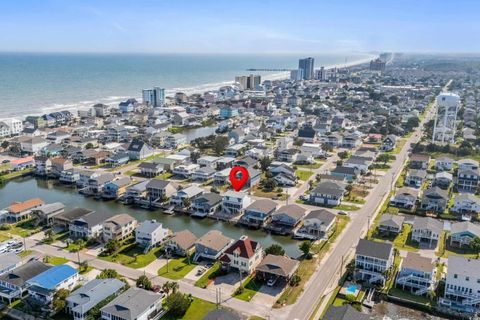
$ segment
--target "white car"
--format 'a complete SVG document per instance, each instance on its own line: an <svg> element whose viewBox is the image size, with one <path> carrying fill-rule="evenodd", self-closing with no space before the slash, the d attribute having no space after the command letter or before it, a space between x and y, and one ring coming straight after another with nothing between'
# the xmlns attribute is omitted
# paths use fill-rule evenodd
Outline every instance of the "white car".
<svg viewBox="0 0 480 320"><path fill-rule="evenodd" d="M274 278L270 279L267 281L267 286L271 287L275 284L277 279L272 279Z"/></svg>

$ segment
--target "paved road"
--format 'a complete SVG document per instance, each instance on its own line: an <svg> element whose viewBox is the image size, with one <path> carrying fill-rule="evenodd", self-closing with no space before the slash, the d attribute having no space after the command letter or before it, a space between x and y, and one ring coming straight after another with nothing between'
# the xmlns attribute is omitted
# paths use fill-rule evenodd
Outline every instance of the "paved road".
<svg viewBox="0 0 480 320"><path fill-rule="evenodd" d="M397 177L401 172L407 159L408 152L412 144L418 142L421 136L423 126L431 116L432 107L429 113L425 118L420 125L406 142L399 154L396 155L396 160L392 162L391 167L384 176L379 179L379 183L373 188L365 200L366 202L361 209L351 215L351 221L340 237L331 251L322 261L316 271L307 284L304 291L296 304L279 310L272 309L270 315L272 319L308 319L331 283L338 280L341 274L340 269L344 259L356 245L361 237L368 230L370 222L373 222L378 207L388 195L389 191L393 189L393 184Z"/></svg>

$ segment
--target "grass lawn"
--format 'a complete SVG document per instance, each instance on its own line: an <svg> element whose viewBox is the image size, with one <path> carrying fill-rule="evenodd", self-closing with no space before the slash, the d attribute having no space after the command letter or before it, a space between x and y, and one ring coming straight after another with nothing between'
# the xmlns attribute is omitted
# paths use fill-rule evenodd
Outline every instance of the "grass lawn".
<svg viewBox="0 0 480 320"><path fill-rule="evenodd" d="M200 320L204 319L207 314L211 311L216 308L215 304L198 298L194 297L192 302L187 310L185 314L181 319L188 320ZM167 312L160 320L178 320L178 318L171 317Z"/></svg>
<svg viewBox="0 0 480 320"><path fill-rule="evenodd" d="M459 248L450 246L449 239L445 239L443 243L444 249L443 255L440 256L446 258L447 258L451 255L453 255L464 256L464 257L477 259L478 257L477 253L473 250L469 248ZM442 246L442 243L440 243L440 246ZM440 249L438 253L441 253Z"/></svg>
<svg viewBox="0 0 480 320"><path fill-rule="evenodd" d="M79 273L80 274L86 274L93 270L94 268L91 266L87 266L89 267L80 270Z"/></svg>
<svg viewBox="0 0 480 320"><path fill-rule="evenodd" d="M210 279L212 278L213 279L215 273L217 273L220 269L220 263L216 262L202 277L195 282L195 286L203 288L206 288Z"/></svg>
<svg viewBox="0 0 480 320"><path fill-rule="evenodd" d="M35 226L34 221L33 219L29 219L22 221L11 225L10 224L11 228L7 230L1 231L0 232L3 236L9 236L9 234L18 235L16 236L24 237L28 237L32 235L41 231L41 227Z"/></svg>
<svg viewBox="0 0 480 320"><path fill-rule="evenodd" d="M36 169L32 168L28 168L26 169L12 172L1 176L1 178L5 181L7 181L23 175L26 174L33 172Z"/></svg>
<svg viewBox="0 0 480 320"><path fill-rule="evenodd" d="M244 287L243 292L239 294L235 294L234 292L233 297L244 301L249 302L260 289L261 288L261 284L257 282L253 276L249 276L243 281L243 285Z"/></svg>
<svg viewBox="0 0 480 320"><path fill-rule="evenodd" d="M49 256L47 261L45 262L52 265L59 265L64 264L70 261L71 260L65 259L67 258L53 256Z"/></svg>
<svg viewBox="0 0 480 320"><path fill-rule="evenodd" d="M134 243L123 246L116 255L104 256L99 256L99 258L107 261L119 263L126 266L137 269L142 268L146 266L152 262L160 256L160 248L154 248L144 255L143 251L144 249Z"/></svg>
<svg viewBox="0 0 480 320"><path fill-rule="evenodd" d="M156 177L156 179L165 180L170 178L174 175L170 172L165 172L161 174Z"/></svg>
<svg viewBox="0 0 480 320"><path fill-rule="evenodd" d="M32 250L26 250L24 251L20 252L22 253L17 254L19 257L24 258L28 256L32 253Z"/></svg>
<svg viewBox="0 0 480 320"><path fill-rule="evenodd" d="M85 247L83 246L82 246L72 242L73 243L69 243L68 247L65 249L68 250L70 252L77 252L83 249Z"/></svg>
<svg viewBox="0 0 480 320"><path fill-rule="evenodd" d="M431 303L430 299L426 297L422 296L418 296L402 290L398 288L393 288L389 290L389 295L390 295L401 298L402 299L408 300L421 304L426 305L430 305Z"/></svg>
<svg viewBox="0 0 480 320"><path fill-rule="evenodd" d="M8 240L12 237L10 237L4 234L0 234L0 242L3 242Z"/></svg>
<svg viewBox="0 0 480 320"><path fill-rule="evenodd" d="M188 264L188 258L177 258L175 259L169 259L168 266L168 273L167 270L167 265L165 265L160 269L158 271L158 275L164 277L174 280L178 280L184 278L189 272L195 268L196 264Z"/></svg>
<svg viewBox="0 0 480 320"><path fill-rule="evenodd" d="M335 209L343 211L356 211L360 209L361 208L357 206L344 204L341 204L332 208Z"/></svg>
<svg viewBox="0 0 480 320"><path fill-rule="evenodd" d="M311 176L313 173L313 172L302 170L297 170L295 173L295 174L298 178L299 179L303 181L307 181Z"/></svg>
<svg viewBox="0 0 480 320"><path fill-rule="evenodd" d="M321 162L316 162L312 164L307 164L295 165L296 167L300 169L300 168L307 169L316 169L320 168L323 163Z"/></svg>
<svg viewBox="0 0 480 320"><path fill-rule="evenodd" d="M276 192L275 190L270 192L263 191L261 188L255 187L253 189L253 195L259 197L263 197L272 199L274 197L278 197L279 200L286 200L286 194L282 192Z"/></svg>
<svg viewBox="0 0 480 320"><path fill-rule="evenodd" d="M411 241L411 232L412 226L409 224L404 224L403 227L402 232L397 236L393 242L395 246L397 249L416 252L418 248L415 243Z"/></svg>

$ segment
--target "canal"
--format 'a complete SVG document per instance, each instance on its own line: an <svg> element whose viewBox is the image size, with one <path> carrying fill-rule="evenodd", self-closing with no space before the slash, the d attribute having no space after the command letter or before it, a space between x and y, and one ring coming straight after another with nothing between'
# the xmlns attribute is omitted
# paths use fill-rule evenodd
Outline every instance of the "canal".
<svg viewBox="0 0 480 320"><path fill-rule="evenodd" d="M274 243L282 246L285 250L287 254L293 257L298 257L300 254L298 247L299 242L288 237L271 235L261 231L245 229L234 225L222 222L217 222L211 219L196 219L185 216L179 216L163 214L160 210L152 211L125 205L112 201L108 201L96 200L92 198L87 198L81 195L72 187L62 185L54 180L49 180L37 179L30 177L18 178L0 186L0 208L5 208L15 201L24 201L30 198L37 197L43 199L46 203L61 202L68 208L82 207L94 210L98 212L108 212L113 215L121 213L127 213L134 217L139 221L151 219L155 219L174 231L179 231L184 229L188 229L198 236L201 236L210 230L215 229L234 239L238 239L242 235L246 235L262 244L264 248Z"/></svg>
<svg viewBox="0 0 480 320"><path fill-rule="evenodd" d="M217 128L217 126L206 126L208 127L203 127L187 129L182 132L186 137L187 142L189 143L193 140L204 137L217 134L214 132Z"/></svg>

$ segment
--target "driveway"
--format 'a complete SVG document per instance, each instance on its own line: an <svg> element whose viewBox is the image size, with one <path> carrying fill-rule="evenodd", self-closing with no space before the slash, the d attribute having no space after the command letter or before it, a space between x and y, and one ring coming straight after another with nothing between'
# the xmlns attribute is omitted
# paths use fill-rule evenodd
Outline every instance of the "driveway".
<svg viewBox="0 0 480 320"><path fill-rule="evenodd" d="M145 267L143 268L141 268L137 269L140 270L153 274L157 274L159 269L163 267L166 263L166 259L162 259L164 258L160 259L156 259L151 263Z"/></svg>
<svg viewBox="0 0 480 320"><path fill-rule="evenodd" d="M283 284L280 283L271 287L270 287L266 285L263 285L253 298L251 301L255 303L257 303L270 306L275 304L275 303L280 297L285 287Z"/></svg>

